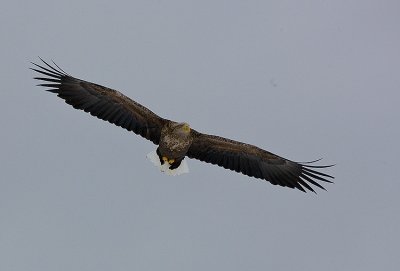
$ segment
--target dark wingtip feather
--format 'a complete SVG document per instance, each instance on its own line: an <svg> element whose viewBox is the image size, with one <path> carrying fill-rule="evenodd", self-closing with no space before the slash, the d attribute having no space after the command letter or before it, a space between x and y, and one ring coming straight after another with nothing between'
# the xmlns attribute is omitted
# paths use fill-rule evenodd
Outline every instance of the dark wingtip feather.
<svg viewBox="0 0 400 271"><path fill-rule="evenodd" d="M61 80L57 78L57 79L50 78L44 77L34 77L34 79L44 81L52 82L57 83L61 83Z"/></svg>
<svg viewBox="0 0 400 271"><path fill-rule="evenodd" d="M33 65L33 67L28 68L36 72L42 76L37 76L33 78L36 80L42 81L44 82L36 85L38 86L45 87L49 88L44 90L57 94L61 91L60 90L59 88L62 82L63 78L70 76L63 70L53 61L52 61L56 68L55 67L50 65L39 56L38 58L39 58L42 63L38 64L33 62L29 62Z"/></svg>
<svg viewBox="0 0 400 271"><path fill-rule="evenodd" d="M312 164L320 161L324 158L320 158L312 161L302 162L298 162L296 163L305 164Z"/></svg>
<svg viewBox="0 0 400 271"><path fill-rule="evenodd" d="M306 166L302 166L302 171L308 175L313 177L314 178L319 179L319 180L331 183L333 182L326 179L327 178L335 179L334 178L334 177L330 175L314 170L311 169ZM326 178L322 178L325 177L327 177Z"/></svg>
<svg viewBox="0 0 400 271"><path fill-rule="evenodd" d="M333 183L333 181L332 181L327 178L334 179L334 176L315 170L316 169L320 169L329 168L334 166L337 164L325 165L310 165L316 162L318 162L322 160L322 158L313 161L305 162L298 162L299 165L300 163L301 169L301 173L300 178L305 180L310 183L326 191L326 188L321 185L316 181L322 181L328 183ZM309 190L311 191L315 193L317 193L313 190Z"/></svg>
<svg viewBox="0 0 400 271"><path fill-rule="evenodd" d="M323 160L323 158L320 158L312 161L302 162L296 162L304 166L316 168L326 168L335 166L337 164L325 165L310 165L315 163L318 162L319 162Z"/></svg>
<svg viewBox="0 0 400 271"><path fill-rule="evenodd" d="M57 77L68 76L68 73L67 73L61 68L52 60L52 62L57 68L49 64L39 56L38 58L41 60L44 65L44 66L33 62L29 62L33 65L37 67L35 68L36 67L30 68L30 69L43 74L54 77L59 76Z"/></svg>
<svg viewBox="0 0 400 271"><path fill-rule="evenodd" d="M61 71L66 75L68 75L68 73L66 72L52 60L52 63Z"/></svg>

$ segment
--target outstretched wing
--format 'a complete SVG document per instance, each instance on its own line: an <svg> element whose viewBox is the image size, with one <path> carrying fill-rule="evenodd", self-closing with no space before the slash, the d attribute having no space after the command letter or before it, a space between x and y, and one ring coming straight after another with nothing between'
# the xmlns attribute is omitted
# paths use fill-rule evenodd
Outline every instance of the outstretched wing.
<svg viewBox="0 0 400 271"><path fill-rule="evenodd" d="M156 144L159 144L160 136L162 127L168 120L162 118L143 106L117 91L100 85L75 78L66 73L53 62L54 67L41 59L43 65L31 63L37 67L31 69L46 77L35 77L34 79L46 81L38 86L48 87L47 91L55 93L67 103L73 106L74 108L83 110L98 118L109 122L133 132L151 141Z"/></svg>
<svg viewBox="0 0 400 271"><path fill-rule="evenodd" d="M326 168L331 166L316 166L309 163L299 163L291 161L259 148L255 146L243 143L217 136L204 134L192 130L193 136L193 142L187 153L188 157L216 165L257 178L266 180L275 185L279 185L298 189L305 192L307 188L310 191L315 192L310 184L314 185L324 190L324 187L318 181L333 183L327 179L334 177L317 171L318 168Z"/></svg>

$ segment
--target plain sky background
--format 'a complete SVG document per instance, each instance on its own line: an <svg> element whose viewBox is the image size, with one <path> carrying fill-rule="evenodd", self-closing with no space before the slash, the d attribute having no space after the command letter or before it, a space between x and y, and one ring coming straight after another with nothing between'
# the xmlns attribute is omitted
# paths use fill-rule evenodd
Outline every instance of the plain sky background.
<svg viewBox="0 0 400 271"><path fill-rule="evenodd" d="M398 270L400 263L400 207L398 167L400 128L400 30L399 1L88 1L5 1L1 2L0 17L1 130L0 142L0 271L109 270ZM324 172L335 175L335 184L326 185L327 191L317 190L317 195L280 187L194 160L188 160L191 173L176 177L162 175L145 157L155 146L134 134L74 109L55 96L35 86L30 61L39 62L37 56L54 61L73 76L118 89L162 116L179 121L187 121L197 130L254 144L295 161L308 161L323 157L322 164L337 164Z"/></svg>

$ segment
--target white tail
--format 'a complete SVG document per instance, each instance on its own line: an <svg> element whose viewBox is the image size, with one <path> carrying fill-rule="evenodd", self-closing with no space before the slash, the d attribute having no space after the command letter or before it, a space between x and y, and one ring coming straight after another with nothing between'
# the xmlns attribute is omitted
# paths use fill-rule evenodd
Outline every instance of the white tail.
<svg viewBox="0 0 400 271"><path fill-rule="evenodd" d="M155 150L147 154L147 158L158 168L163 172L168 175L173 176L184 174L189 172L189 169L187 163L185 159L183 160L178 168L172 170L168 167L171 166L167 163L163 163L165 164L161 165L159 158L156 152L156 150Z"/></svg>

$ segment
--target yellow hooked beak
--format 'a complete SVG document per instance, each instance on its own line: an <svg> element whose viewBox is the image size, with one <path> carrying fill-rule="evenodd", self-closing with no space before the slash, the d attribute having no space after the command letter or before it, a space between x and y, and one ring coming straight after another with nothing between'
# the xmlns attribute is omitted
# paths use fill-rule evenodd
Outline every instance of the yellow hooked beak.
<svg viewBox="0 0 400 271"><path fill-rule="evenodd" d="M182 130L187 133L189 133L191 129L189 125L190 124L184 123L182 127Z"/></svg>

